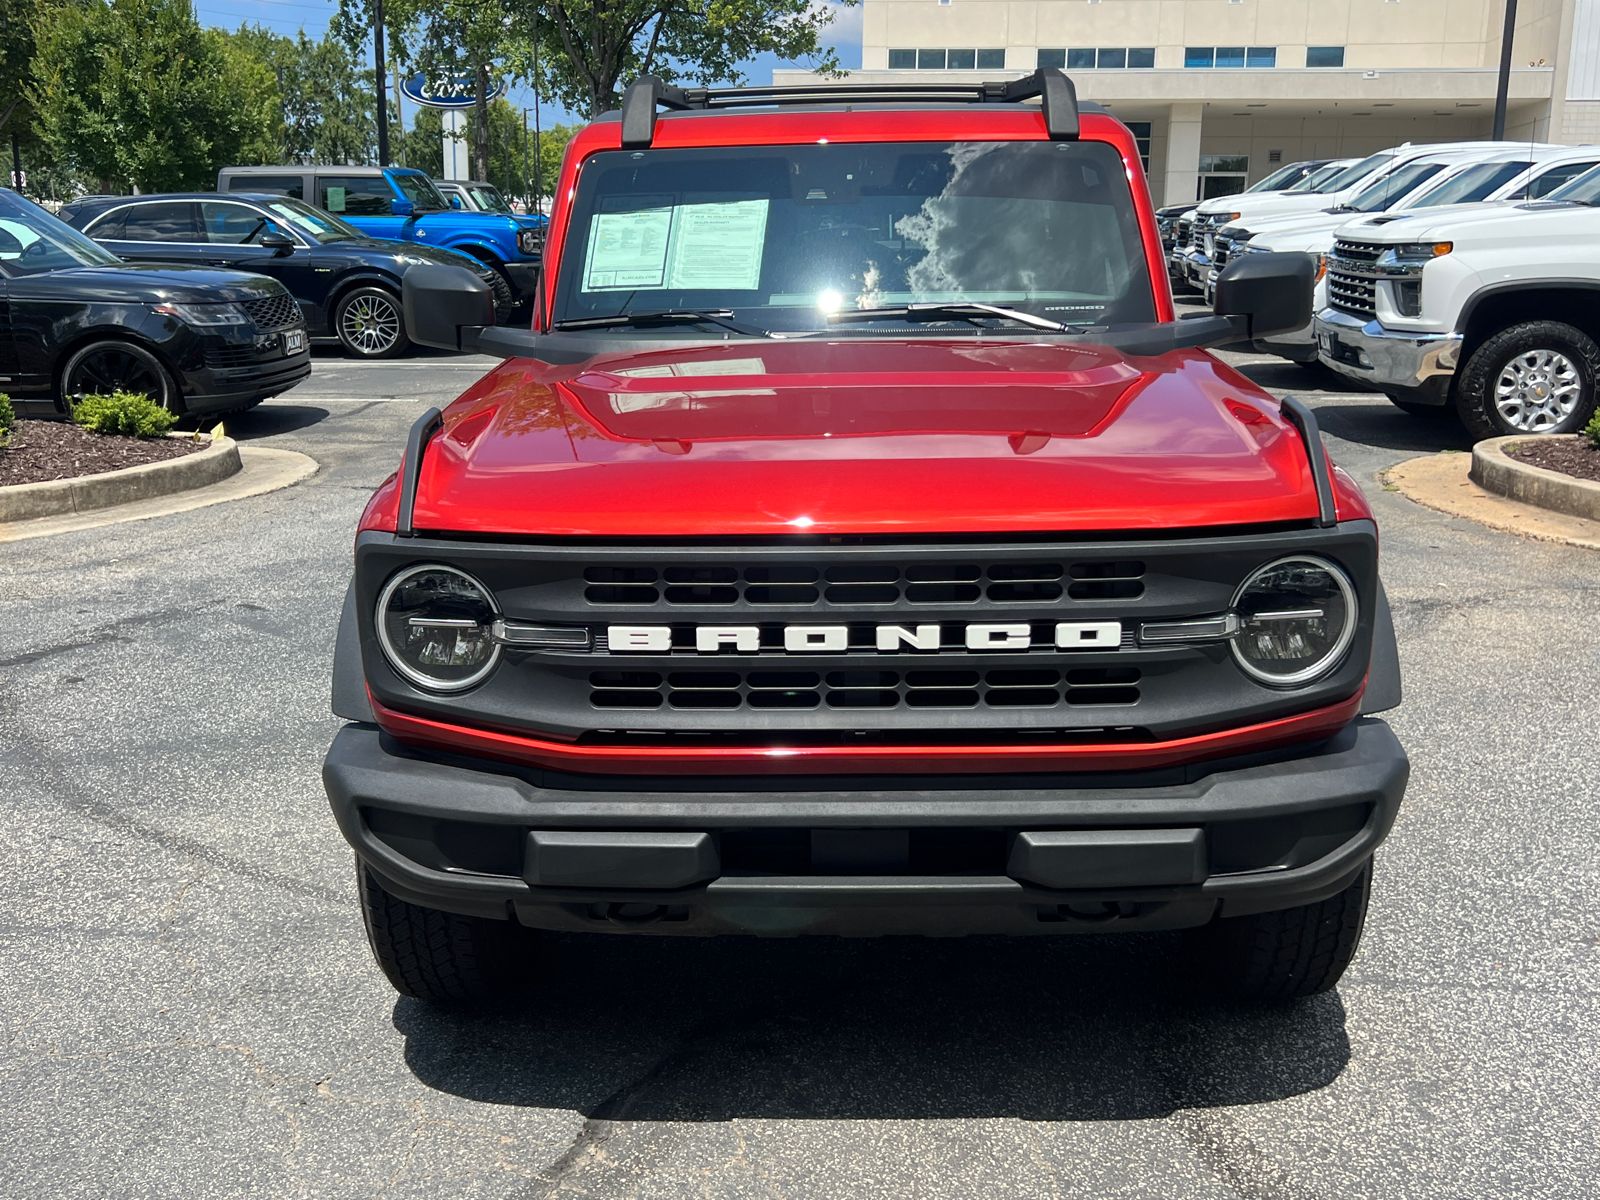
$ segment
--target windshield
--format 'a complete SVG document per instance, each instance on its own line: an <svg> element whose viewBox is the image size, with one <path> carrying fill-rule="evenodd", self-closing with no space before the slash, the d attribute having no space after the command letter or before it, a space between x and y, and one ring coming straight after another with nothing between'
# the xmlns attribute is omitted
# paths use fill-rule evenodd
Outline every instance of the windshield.
<svg viewBox="0 0 1600 1200"><path fill-rule="evenodd" d="M1288 194L1323 193L1326 184L1342 172L1350 163L1346 160L1339 162L1329 163L1315 169L1297 183L1283 190Z"/></svg>
<svg viewBox="0 0 1600 1200"><path fill-rule="evenodd" d="M1459 203L1469 203L1481 201L1532 166L1531 161L1511 161L1478 163L1457 172L1425 191L1410 207L1430 207Z"/></svg>
<svg viewBox="0 0 1600 1200"><path fill-rule="evenodd" d="M1600 202L1600 166L1578 177L1549 194L1545 199L1552 202L1563 201L1594 205Z"/></svg>
<svg viewBox="0 0 1600 1200"><path fill-rule="evenodd" d="M495 187L484 185L472 185L467 189L471 194L479 210L494 212L507 213L513 211Z"/></svg>
<svg viewBox="0 0 1600 1200"><path fill-rule="evenodd" d="M764 330L853 332L909 327L892 316L834 326L828 313L912 304L975 302L1006 306L1070 325L1153 321L1155 307L1123 161L1111 146L1094 142L831 144L604 152L584 162L559 275L556 321L667 310L722 310Z"/></svg>
<svg viewBox="0 0 1600 1200"><path fill-rule="evenodd" d="M449 204L431 180L421 175L396 172L391 175L392 181L400 190L404 197L412 202L417 211L431 211L450 208Z"/></svg>
<svg viewBox="0 0 1600 1200"><path fill-rule="evenodd" d="M1387 166L1395 158L1392 153L1380 152L1343 169L1318 188L1318 192L1329 193L1341 191L1359 184L1375 172Z"/></svg>
<svg viewBox="0 0 1600 1200"><path fill-rule="evenodd" d="M365 236L353 226L341 219L290 197L282 197L266 203L264 207L276 217L299 233L320 243L327 243Z"/></svg>
<svg viewBox="0 0 1600 1200"><path fill-rule="evenodd" d="M1356 194L1343 208L1347 211L1374 212L1386 210L1402 198L1444 170L1445 164L1438 162L1413 162L1388 173Z"/></svg>
<svg viewBox="0 0 1600 1200"><path fill-rule="evenodd" d="M120 258L29 201L11 192L0 191L0 274L9 277L41 274L70 268L120 265Z"/></svg>
<svg viewBox="0 0 1600 1200"><path fill-rule="evenodd" d="M1259 192L1281 190L1304 176L1305 172L1304 164L1297 163L1284 166L1245 190L1249 192Z"/></svg>

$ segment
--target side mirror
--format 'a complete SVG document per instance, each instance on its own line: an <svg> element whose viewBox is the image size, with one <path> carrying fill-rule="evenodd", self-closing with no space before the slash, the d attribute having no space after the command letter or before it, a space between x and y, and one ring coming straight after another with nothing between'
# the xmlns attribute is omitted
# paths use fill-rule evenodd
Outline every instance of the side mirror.
<svg viewBox="0 0 1600 1200"><path fill-rule="evenodd" d="M408 269L402 278L402 304L406 328L412 340L428 346L450 350L475 351L483 331L495 324L494 296L489 286L468 268L438 264L419 264Z"/></svg>
<svg viewBox="0 0 1600 1200"><path fill-rule="evenodd" d="M266 232L258 240L259 245L273 252L274 257L281 257L291 255L295 248L295 243L291 238L280 232Z"/></svg>
<svg viewBox="0 0 1600 1200"><path fill-rule="evenodd" d="M391 213L396 216L409 217L415 214L415 206L413 202L407 199L396 198L391 200Z"/></svg>
<svg viewBox="0 0 1600 1200"><path fill-rule="evenodd" d="M1310 254L1294 252L1244 253L1232 259L1223 269L1216 282L1213 312L1219 316L1236 318L1244 325L1243 336L1253 339L1301 329L1311 323L1313 292L1316 279L1316 259Z"/></svg>
<svg viewBox="0 0 1600 1200"><path fill-rule="evenodd" d="M464 205L461 197L457 194L452 194L448 197L451 208L458 210L464 209Z"/></svg>

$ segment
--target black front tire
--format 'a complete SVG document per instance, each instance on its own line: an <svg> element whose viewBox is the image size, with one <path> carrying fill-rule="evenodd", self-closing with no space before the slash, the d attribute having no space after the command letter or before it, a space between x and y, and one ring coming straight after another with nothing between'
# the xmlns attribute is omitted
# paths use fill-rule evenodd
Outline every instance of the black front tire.
<svg viewBox="0 0 1600 1200"><path fill-rule="evenodd" d="M398 993L440 1006L457 1007L502 1002L515 994L528 978L526 962L532 950L532 935L513 922L471 917L410 904L389 892L371 871L357 862L362 919L375 960Z"/></svg>
<svg viewBox="0 0 1600 1200"><path fill-rule="evenodd" d="M1584 331L1563 322L1538 320L1515 324L1484 340L1467 360L1456 386L1456 405L1462 421L1475 438L1482 439L1521 434L1563 434L1581 431L1596 413L1597 384L1600 380L1600 345ZM1575 368L1579 385L1578 400L1572 412L1562 420L1538 429L1520 428L1506 419L1496 405L1496 391L1500 378L1516 358L1544 353L1558 354Z"/></svg>
<svg viewBox="0 0 1600 1200"><path fill-rule="evenodd" d="M1286 1003L1333 989L1358 951L1371 889L1372 866L1370 862L1344 890L1324 900L1289 909L1216 920L1192 935L1196 966L1213 991L1228 998L1253 1002Z"/></svg>
<svg viewBox="0 0 1600 1200"><path fill-rule="evenodd" d="M181 391L172 374L153 352L138 344L118 339L100 339L81 346L68 358L61 370L59 391L64 407L70 412L77 396L125 390L143 394L160 407L176 412L183 412Z"/></svg>

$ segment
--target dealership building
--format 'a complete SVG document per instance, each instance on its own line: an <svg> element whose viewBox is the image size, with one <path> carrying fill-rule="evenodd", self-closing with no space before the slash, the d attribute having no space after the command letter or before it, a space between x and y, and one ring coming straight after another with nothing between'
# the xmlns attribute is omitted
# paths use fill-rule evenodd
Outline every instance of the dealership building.
<svg viewBox="0 0 1600 1200"><path fill-rule="evenodd" d="M1506 0L862 0L862 68L849 74L852 83L978 80L1019 75L1040 66L1062 67L1073 77L1081 98L1097 102L1128 124L1137 135L1157 204L1237 191L1291 160L1361 156L1395 143L1483 138L1491 134ZM1600 142L1600 0L1521 0L1517 7L1506 129L1507 138L1574 143ZM816 79L803 70L778 70L773 82L792 85Z"/></svg>

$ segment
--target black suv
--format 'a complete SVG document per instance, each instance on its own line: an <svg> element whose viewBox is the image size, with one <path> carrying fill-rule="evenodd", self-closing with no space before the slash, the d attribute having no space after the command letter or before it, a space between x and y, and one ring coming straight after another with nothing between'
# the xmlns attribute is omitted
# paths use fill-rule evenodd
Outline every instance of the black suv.
<svg viewBox="0 0 1600 1200"><path fill-rule="evenodd" d="M65 414L73 396L116 390L140 392L173 411L200 415L240 410L285 391L306 378L311 368L305 328L298 306L279 282L237 271L174 265L158 269L129 264L14 192L0 188L0 390L12 396L23 413Z"/></svg>
<svg viewBox="0 0 1600 1200"><path fill-rule="evenodd" d="M285 285L298 302L312 338L337 338L349 354L361 358L389 358L403 353L411 343L398 296L402 277L413 266L426 263L467 267L492 288L499 321L512 312L512 292L496 270L467 255L430 246L370 238L346 222L291 197L266 193L186 193L132 197L92 197L64 206L60 217L127 260L229 267L269 275Z"/></svg>

